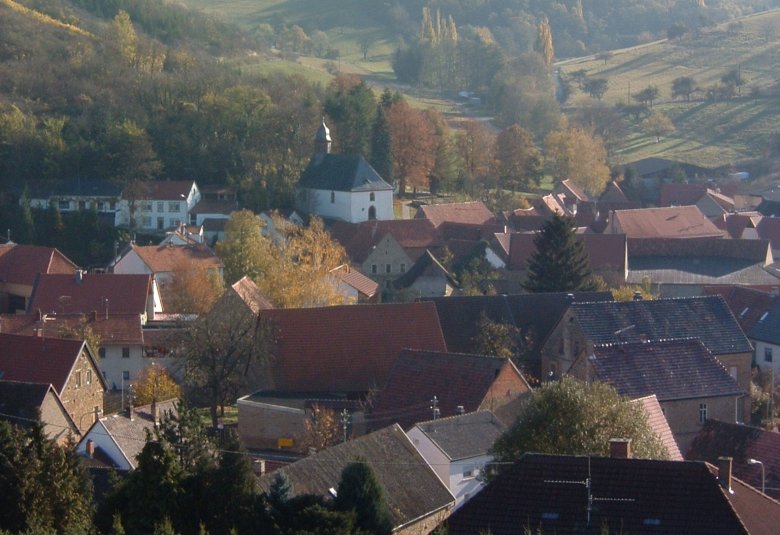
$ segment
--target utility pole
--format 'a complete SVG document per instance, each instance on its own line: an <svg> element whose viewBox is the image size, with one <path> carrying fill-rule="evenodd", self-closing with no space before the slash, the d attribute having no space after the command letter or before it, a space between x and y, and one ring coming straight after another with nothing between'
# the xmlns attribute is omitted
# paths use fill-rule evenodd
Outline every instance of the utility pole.
<svg viewBox="0 0 780 535"><path fill-rule="evenodd" d="M433 414L433 419L435 420L439 418L440 414L440 410L438 407L438 400L437 396L434 395L431 401L431 404L430 409L432 410Z"/></svg>
<svg viewBox="0 0 780 535"><path fill-rule="evenodd" d="M340 420L342 425L343 433L343 442L347 442L347 434L348 426L350 419L350 414L345 407L340 414Z"/></svg>

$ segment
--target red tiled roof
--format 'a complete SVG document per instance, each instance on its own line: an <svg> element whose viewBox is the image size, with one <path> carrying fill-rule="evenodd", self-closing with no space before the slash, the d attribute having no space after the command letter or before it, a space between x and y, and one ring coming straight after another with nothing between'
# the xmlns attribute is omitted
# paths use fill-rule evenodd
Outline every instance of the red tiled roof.
<svg viewBox="0 0 780 535"><path fill-rule="evenodd" d="M730 237L737 239L742 238L745 228L756 228L763 216L756 212L749 212L747 213L732 213L724 214L713 221L716 227L727 232Z"/></svg>
<svg viewBox="0 0 780 535"><path fill-rule="evenodd" d="M269 300L249 277L244 276L230 287L256 315L261 310L266 310L275 308Z"/></svg>
<svg viewBox="0 0 780 535"><path fill-rule="evenodd" d="M581 241L589 258L591 269L595 271L624 271L626 267L626 236L621 234L594 234L586 233L576 235L577 239ZM507 268L511 270L525 270L527 261L537 250L533 241L536 235L535 233L517 233L510 236L509 262Z"/></svg>
<svg viewBox="0 0 780 535"><path fill-rule="evenodd" d="M661 406L655 394L632 400L632 403L641 407L647 418L648 425L655 433L661 441L667 452L669 460L679 461L684 460Z"/></svg>
<svg viewBox="0 0 780 535"><path fill-rule="evenodd" d="M193 181L155 181L143 183L144 189L142 197L149 200L174 201L183 201L182 195L187 198L194 183Z"/></svg>
<svg viewBox="0 0 780 535"><path fill-rule="evenodd" d="M410 429L415 423L432 419L431 401L435 395L441 418L456 415L458 406L462 406L465 412L478 411L502 372L507 372L515 376L513 388L503 382L505 378L501 377L503 388L509 388L512 399L519 397L520 393L530 392L530 388L521 375L508 359L490 356L415 350L404 350L399 355L384 387L379 391L369 418L372 428L380 428L397 422L403 429Z"/></svg>
<svg viewBox="0 0 780 535"><path fill-rule="evenodd" d="M167 244L160 246L141 246L133 245L132 248L153 273L172 272L182 269L187 269L197 264L208 269L219 269L223 267L222 262L210 248L202 244L178 245Z"/></svg>
<svg viewBox="0 0 780 535"><path fill-rule="evenodd" d="M34 336L42 331L42 335L46 337L60 337L63 329L79 328L84 322L100 340L102 345L127 344L143 344L141 317L136 314L112 314L108 316L97 314L92 315L72 314L60 314L44 315L41 321L37 314L5 314L0 317L0 332L30 336Z"/></svg>
<svg viewBox="0 0 780 535"><path fill-rule="evenodd" d="M277 391L364 392L383 385L401 349L418 348L439 351L447 351L434 303L424 303L337 306L320 308L270 310L261 312L261 318L268 318L275 329L276 348L274 377Z"/></svg>
<svg viewBox="0 0 780 535"><path fill-rule="evenodd" d="M357 270L351 268L348 266L344 265L330 271L331 274L345 284L352 287L360 293L370 298L377 294L380 285L375 281L367 277Z"/></svg>
<svg viewBox="0 0 780 535"><path fill-rule="evenodd" d="M405 249L421 249L440 247L442 243L441 237L432 223L424 219L411 219L409 220L401 220L369 221L355 224L342 222L336 222L330 229L331 235L344 247L347 254L353 262L360 264L369 256L372 250L387 234L391 234L396 241Z"/></svg>
<svg viewBox="0 0 780 535"><path fill-rule="evenodd" d="M437 229L444 222L471 224L481 225L494 222L495 218L494 214L480 201L471 201L473 202L453 203L426 205L421 206L416 217L430 220Z"/></svg>
<svg viewBox="0 0 780 535"><path fill-rule="evenodd" d="M778 296L765 291L737 286L713 286L704 288L704 295L721 295L725 301L744 332L748 333L764 314L770 311L778 300Z"/></svg>
<svg viewBox="0 0 780 535"><path fill-rule="evenodd" d="M768 217L763 217L758 223L756 227L758 235L761 239L766 239L770 240L773 249L780 249L780 218Z"/></svg>
<svg viewBox="0 0 780 535"><path fill-rule="evenodd" d="M665 183L661 185L660 198L660 206L665 207L694 205L704 196L708 189L707 184L687 184Z"/></svg>
<svg viewBox="0 0 780 535"><path fill-rule="evenodd" d="M586 192L578 185L571 180L567 179L560 182L560 186L568 193L572 195L576 200L581 201L589 201L590 198Z"/></svg>
<svg viewBox="0 0 780 535"><path fill-rule="evenodd" d="M58 250L53 248L30 245L19 245L11 243L11 244L0 245L0 282L19 284L33 286L37 273L46 273L73 274L79 268Z"/></svg>
<svg viewBox="0 0 780 535"><path fill-rule="evenodd" d="M611 221L607 231L614 233L618 230L626 234L628 238L663 238L723 237L723 233L708 219L704 215L697 206L678 206L677 207L655 208L646 208L630 210L618 210L613 212Z"/></svg>
<svg viewBox="0 0 780 535"><path fill-rule="evenodd" d="M85 343L81 340L37 337L0 333L0 376L5 380L51 384L60 395L80 354L81 348Z"/></svg>
<svg viewBox="0 0 780 535"><path fill-rule="evenodd" d="M238 210L237 202L233 201L225 200L203 199L190 210L190 214L221 214L228 215Z"/></svg>
<svg viewBox="0 0 780 535"><path fill-rule="evenodd" d="M34 286L29 311L41 310L45 314L50 312L59 313L90 313L94 311L104 314L107 306L110 314L144 314L147 309L147 301L151 293L152 275L92 274L82 274L80 283L75 275L40 274Z"/></svg>

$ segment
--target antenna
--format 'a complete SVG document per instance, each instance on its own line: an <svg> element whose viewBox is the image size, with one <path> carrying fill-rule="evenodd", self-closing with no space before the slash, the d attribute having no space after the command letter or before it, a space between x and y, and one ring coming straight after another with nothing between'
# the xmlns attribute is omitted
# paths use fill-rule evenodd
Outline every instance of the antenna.
<svg viewBox="0 0 780 535"><path fill-rule="evenodd" d="M340 416L343 432L343 442L347 442L347 433L349 422L350 424L351 416L345 407L341 412Z"/></svg>
<svg viewBox="0 0 780 535"><path fill-rule="evenodd" d="M432 399L431 400L431 404L430 409L432 410L433 414L433 420L435 420L439 418L440 414L440 410L438 406L438 400L437 396L434 395Z"/></svg>

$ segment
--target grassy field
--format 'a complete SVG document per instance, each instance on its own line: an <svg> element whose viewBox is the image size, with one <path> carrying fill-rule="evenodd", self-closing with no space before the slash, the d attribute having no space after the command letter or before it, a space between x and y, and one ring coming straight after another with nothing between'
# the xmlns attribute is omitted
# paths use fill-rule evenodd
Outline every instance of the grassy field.
<svg viewBox="0 0 780 535"><path fill-rule="evenodd" d="M726 25L674 42L664 41L614 52L606 61L593 56L564 61L556 64L566 75L582 69L591 77L608 78L609 88L603 99L606 104L629 103L629 94L635 94L650 85L658 86L660 94L654 109L669 115L677 131L656 143L655 137L645 134L635 123L618 153L618 160L629 162L651 156L662 156L708 167L735 165L760 157L772 136L780 131L780 100L778 88L780 57L780 11L774 11L746 19L730 26ZM691 76L699 88L719 83L721 76L736 67L747 81L741 92L747 96L754 86L762 95L756 100L745 96L722 102L705 101L702 94L695 95L693 102L672 101L671 81L680 76ZM577 92L569 100L575 107L588 101L589 97Z"/></svg>

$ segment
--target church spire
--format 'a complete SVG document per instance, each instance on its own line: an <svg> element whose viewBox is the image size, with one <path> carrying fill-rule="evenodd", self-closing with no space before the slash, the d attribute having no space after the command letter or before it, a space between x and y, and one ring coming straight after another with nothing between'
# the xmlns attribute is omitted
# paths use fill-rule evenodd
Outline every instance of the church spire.
<svg viewBox="0 0 780 535"><path fill-rule="evenodd" d="M325 123L324 116L322 122L315 136L315 157L320 159L325 155L330 153L331 149L331 139L330 132Z"/></svg>

